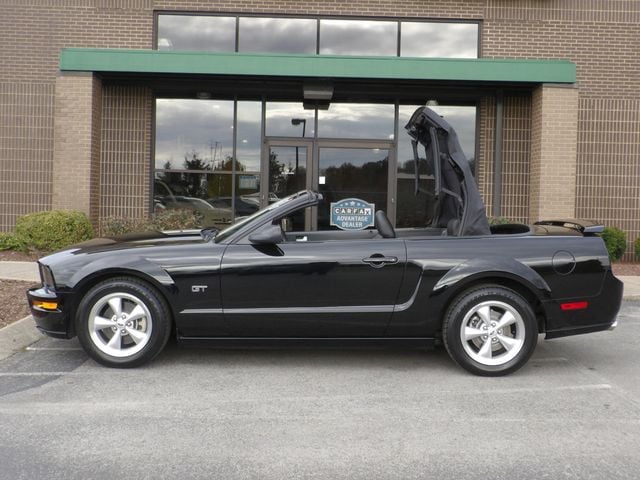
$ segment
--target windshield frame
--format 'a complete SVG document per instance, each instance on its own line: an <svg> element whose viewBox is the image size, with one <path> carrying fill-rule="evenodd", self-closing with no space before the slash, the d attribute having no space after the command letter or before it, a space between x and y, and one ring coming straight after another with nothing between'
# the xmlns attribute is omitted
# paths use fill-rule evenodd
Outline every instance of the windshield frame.
<svg viewBox="0 0 640 480"><path fill-rule="evenodd" d="M300 198L303 196L309 196L312 192L307 190L303 190L275 202L232 225L217 233L213 240L216 243L221 243L235 235L248 225L254 223L259 224L261 219L269 217L272 212L285 206L291 202Z"/></svg>

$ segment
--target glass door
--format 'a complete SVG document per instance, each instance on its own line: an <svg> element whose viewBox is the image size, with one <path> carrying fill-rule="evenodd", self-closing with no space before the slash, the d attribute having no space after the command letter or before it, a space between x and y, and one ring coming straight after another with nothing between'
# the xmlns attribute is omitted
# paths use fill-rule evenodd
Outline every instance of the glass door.
<svg viewBox="0 0 640 480"><path fill-rule="evenodd" d="M323 204L306 212L305 218L297 219L298 227L304 226L304 230L322 230L331 229L329 210L330 203L350 198L354 198L375 204L376 210L384 210L393 224L395 217L395 163L393 143L384 141L322 140L279 138L267 137L263 151L262 188L261 194L263 207L286 196L305 189L316 190L323 194L325 200Z"/></svg>
<svg viewBox="0 0 640 480"><path fill-rule="evenodd" d="M268 161L263 165L262 180L262 207L302 190L309 189L312 182L312 167L313 141L300 139L278 139L268 138L265 143L264 158ZM311 216L309 211L303 218L294 219L295 227L300 230L313 230Z"/></svg>
<svg viewBox="0 0 640 480"><path fill-rule="evenodd" d="M326 208L318 210L317 218L315 223L319 230L330 229L329 207L330 203L350 198L354 198L375 204L375 210L384 210L392 222L395 214L394 193L390 172L393 162L392 154L393 150L390 142L321 141L317 144L317 176L314 180L315 187L322 193L326 201Z"/></svg>

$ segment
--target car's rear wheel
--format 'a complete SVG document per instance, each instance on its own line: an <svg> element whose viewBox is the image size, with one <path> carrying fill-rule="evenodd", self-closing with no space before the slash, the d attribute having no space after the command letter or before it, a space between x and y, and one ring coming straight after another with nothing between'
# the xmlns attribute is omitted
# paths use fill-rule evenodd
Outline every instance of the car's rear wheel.
<svg viewBox="0 0 640 480"><path fill-rule="evenodd" d="M443 341L448 352L454 361L472 373L485 376L497 376L509 374L522 367L528 360L535 349L538 331L536 318L530 305L521 295L510 289L496 285L484 285L464 292L453 301L445 316L443 323Z"/></svg>
<svg viewBox="0 0 640 480"><path fill-rule="evenodd" d="M149 285L131 278L114 278L102 282L90 289L81 301L76 318L76 329L80 343L90 357L103 365L122 368L138 366L153 359L165 346L169 338L171 327L170 312L163 298Z"/></svg>

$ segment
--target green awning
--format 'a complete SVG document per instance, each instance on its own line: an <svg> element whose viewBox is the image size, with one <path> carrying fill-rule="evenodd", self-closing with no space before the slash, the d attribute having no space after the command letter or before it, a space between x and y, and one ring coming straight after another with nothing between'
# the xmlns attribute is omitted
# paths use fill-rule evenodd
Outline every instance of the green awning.
<svg viewBox="0 0 640 480"><path fill-rule="evenodd" d="M106 72L141 74L196 74L213 75L287 77L398 80L427 80L473 82L549 83L576 83L576 67L571 61L559 60L487 59L454 59L399 57L272 54L188 52L140 50L70 48L62 50L60 58L60 71Z"/></svg>

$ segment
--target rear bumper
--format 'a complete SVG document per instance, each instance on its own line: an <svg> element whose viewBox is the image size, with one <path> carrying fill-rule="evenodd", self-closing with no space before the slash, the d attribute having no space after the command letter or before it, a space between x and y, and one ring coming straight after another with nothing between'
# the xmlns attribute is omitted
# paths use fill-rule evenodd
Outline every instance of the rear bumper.
<svg viewBox="0 0 640 480"><path fill-rule="evenodd" d="M621 305L623 294L623 283L614 276L612 272L608 271L605 278L601 292L598 296L579 299L563 299L550 301L545 303L545 309L547 316L546 340L554 338L614 329L618 322L617 316ZM562 311L560 304L573 300L583 300L588 302L588 308L581 310Z"/></svg>
<svg viewBox="0 0 640 480"><path fill-rule="evenodd" d="M67 339L73 336L71 331L69 317L68 313L64 311L64 298L52 290L44 287L28 289L27 293L27 297L32 315L39 330L50 337ZM59 307L55 309L46 309L33 305L36 301L55 302Z"/></svg>

